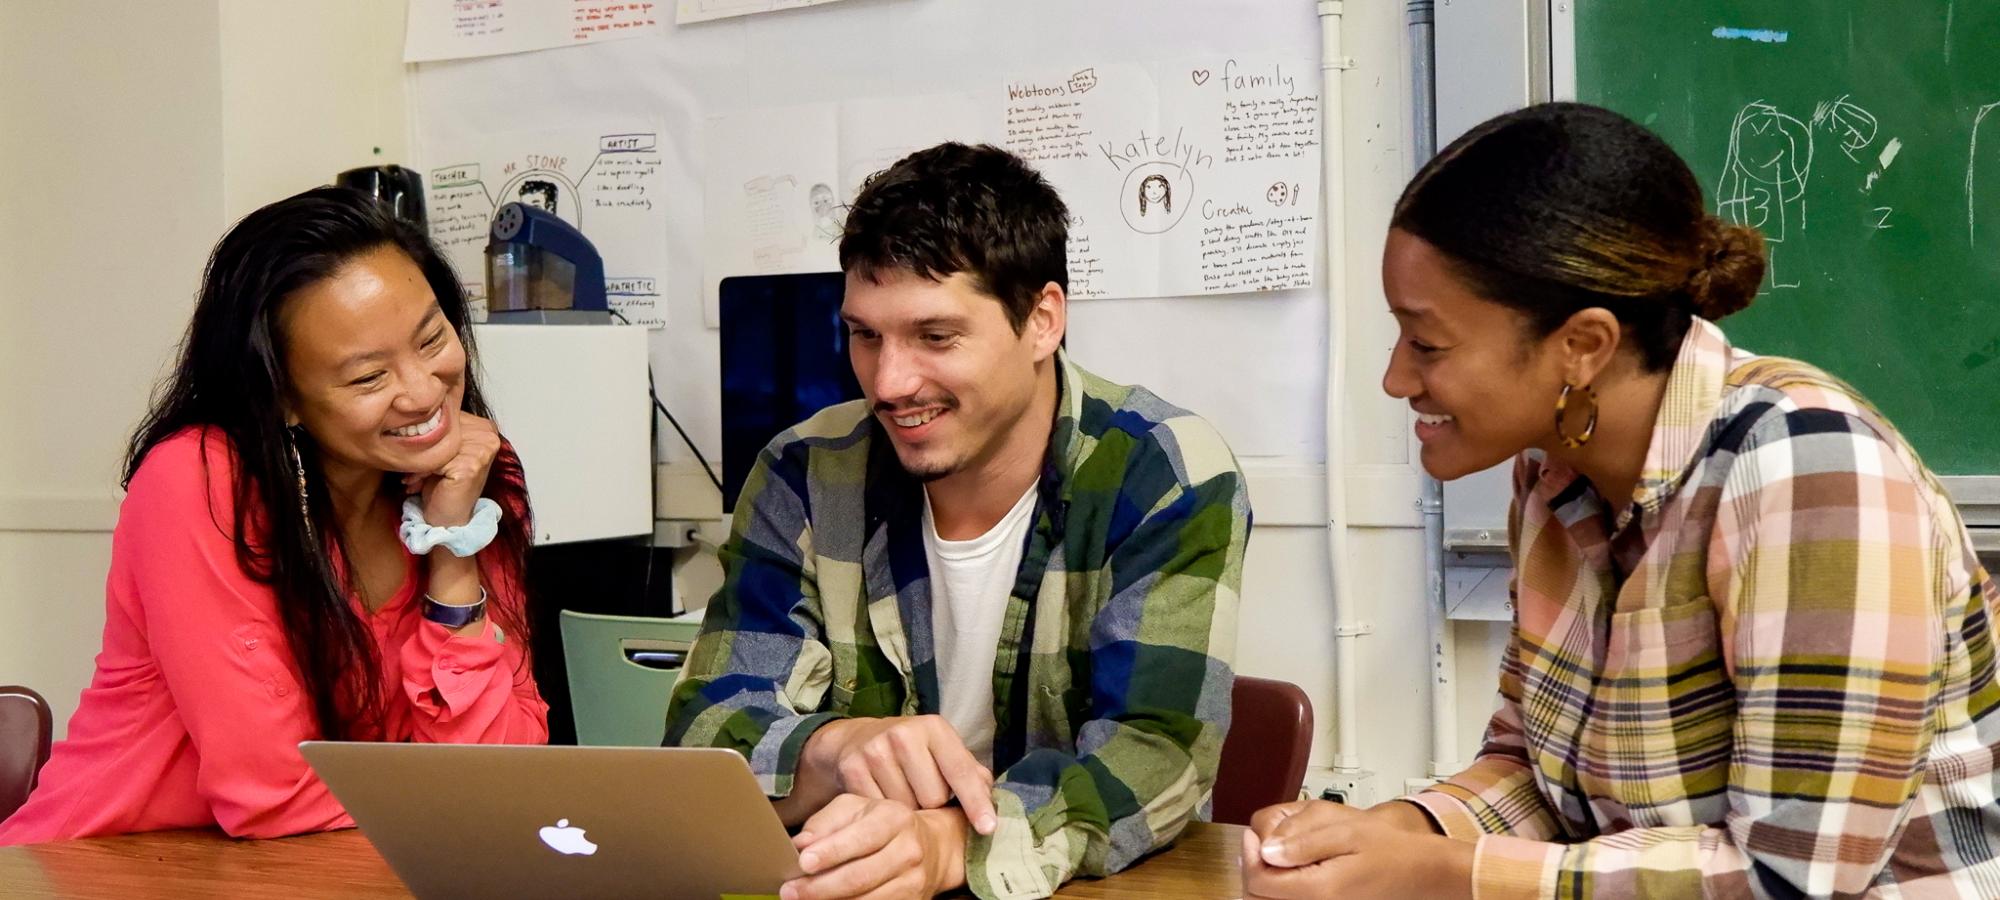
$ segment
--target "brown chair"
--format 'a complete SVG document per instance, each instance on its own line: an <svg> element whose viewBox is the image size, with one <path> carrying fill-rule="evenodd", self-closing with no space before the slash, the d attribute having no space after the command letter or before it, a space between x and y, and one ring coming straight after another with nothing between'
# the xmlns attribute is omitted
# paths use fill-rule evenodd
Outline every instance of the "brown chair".
<svg viewBox="0 0 2000 900"><path fill-rule="evenodd" d="M1297 686L1287 682L1238 675L1235 679L1232 695L1233 709L1230 728L1224 743L1213 793L1212 822L1247 826L1253 813L1265 807L1299 799L1313 737L1313 716L1310 698Z"/></svg>
<svg viewBox="0 0 2000 900"><path fill-rule="evenodd" d="M42 697L31 689L17 686L0 686L0 820L4 820L23 805L36 783L38 772L50 755L53 730L51 709Z"/></svg>

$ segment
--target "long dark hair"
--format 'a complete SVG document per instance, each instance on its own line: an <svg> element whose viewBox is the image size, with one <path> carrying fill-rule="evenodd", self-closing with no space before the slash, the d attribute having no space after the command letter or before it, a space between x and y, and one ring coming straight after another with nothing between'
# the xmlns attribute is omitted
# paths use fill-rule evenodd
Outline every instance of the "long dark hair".
<svg viewBox="0 0 2000 900"><path fill-rule="evenodd" d="M287 639L322 737L353 740L380 724L384 690L380 661L368 626L353 612L336 557L347 558L320 473L318 447L304 429L287 429L285 400L290 394L280 316L286 301L301 289L331 277L350 261L375 249L395 246L418 266L466 351L462 411L487 418L491 414L478 389L476 357L463 290L451 268L420 229L397 218L375 198L351 189L322 187L270 204L244 217L219 241L206 267L200 295L174 370L156 390L151 410L130 441L123 474L127 485L152 447L184 430L197 427L224 437L234 461L234 522L215 524L233 536L239 565L247 575L272 587ZM509 512L485 558L525 601L528 584L525 570L530 537L525 484L518 456L503 444L483 491ZM509 637L527 647L529 610L495 601L488 610ZM302 467L311 521L299 503L297 483ZM385 490L398 479L385 472ZM294 468L294 447L303 464Z"/></svg>
<svg viewBox="0 0 2000 900"><path fill-rule="evenodd" d="M1473 128L1425 165L1404 190L1390 225L1423 239L1449 259L1461 280L1482 296L1523 312L1539 337L1548 335L1583 308L1601 307L1613 312L1637 345L1647 370L1669 369L1695 314L1716 321L1753 301L1765 271L1764 241L1756 230L1708 214L1700 187L1685 162L1657 135L1618 113L1580 103L1549 103L1507 113Z"/></svg>

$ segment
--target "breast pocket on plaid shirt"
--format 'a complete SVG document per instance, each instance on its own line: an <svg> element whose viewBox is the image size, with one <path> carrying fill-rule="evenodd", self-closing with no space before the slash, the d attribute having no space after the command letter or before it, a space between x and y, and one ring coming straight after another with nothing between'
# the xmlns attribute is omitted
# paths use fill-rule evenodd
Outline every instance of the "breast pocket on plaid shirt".
<svg viewBox="0 0 2000 900"><path fill-rule="evenodd" d="M896 682L874 681L865 678L849 677L844 680L836 680L829 688L834 709L852 717L882 718L914 714L912 709L906 708L904 693Z"/></svg>
<svg viewBox="0 0 2000 900"><path fill-rule="evenodd" d="M1735 696L1722 660L1714 606L1707 596L1665 607L1635 610L1612 615L1593 714L1586 724L1578 778L1597 807L1598 822L1608 826L1656 827L1720 823L1725 810Z"/></svg>

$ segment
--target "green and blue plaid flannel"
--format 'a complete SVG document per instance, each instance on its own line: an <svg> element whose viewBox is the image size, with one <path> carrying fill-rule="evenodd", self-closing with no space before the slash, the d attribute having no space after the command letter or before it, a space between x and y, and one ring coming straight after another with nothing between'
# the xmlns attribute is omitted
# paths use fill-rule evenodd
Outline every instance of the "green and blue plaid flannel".
<svg viewBox="0 0 2000 900"><path fill-rule="evenodd" d="M1115 385L1058 357L1059 409L1040 484L1034 524L1006 611L994 673L997 830L968 847L967 880L985 898L1047 896L1072 876L1110 874L1172 841L1207 804L1230 715L1237 605L1251 514L1244 479L1230 451L1212 427L1141 388ZM815 728L834 718L935 714L940 707L922 519L922 485L904 472L864 401L831 407L775 439L761 455L738 500L731 535L719 554L726 573L667 711L667 745L732 747L745 755L769 795L789 795L802 749Z"/></svg>

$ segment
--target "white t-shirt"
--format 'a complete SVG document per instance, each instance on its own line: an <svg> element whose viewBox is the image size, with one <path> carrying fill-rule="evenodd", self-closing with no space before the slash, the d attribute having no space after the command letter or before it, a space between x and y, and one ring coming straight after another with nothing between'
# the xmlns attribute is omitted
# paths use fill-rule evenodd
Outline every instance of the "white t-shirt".
<svg viewBox="0 0 2000 900"><path fill-rule="evenodd" d="M929 570L936 665L942 713L978 760L990 767L995 728L993 678L999 636L1028 535L1034 521L1036 486L1032 485L1008 513L984 535L960 542L939 539L926 492L924 516L924 537Z"/></svg>

